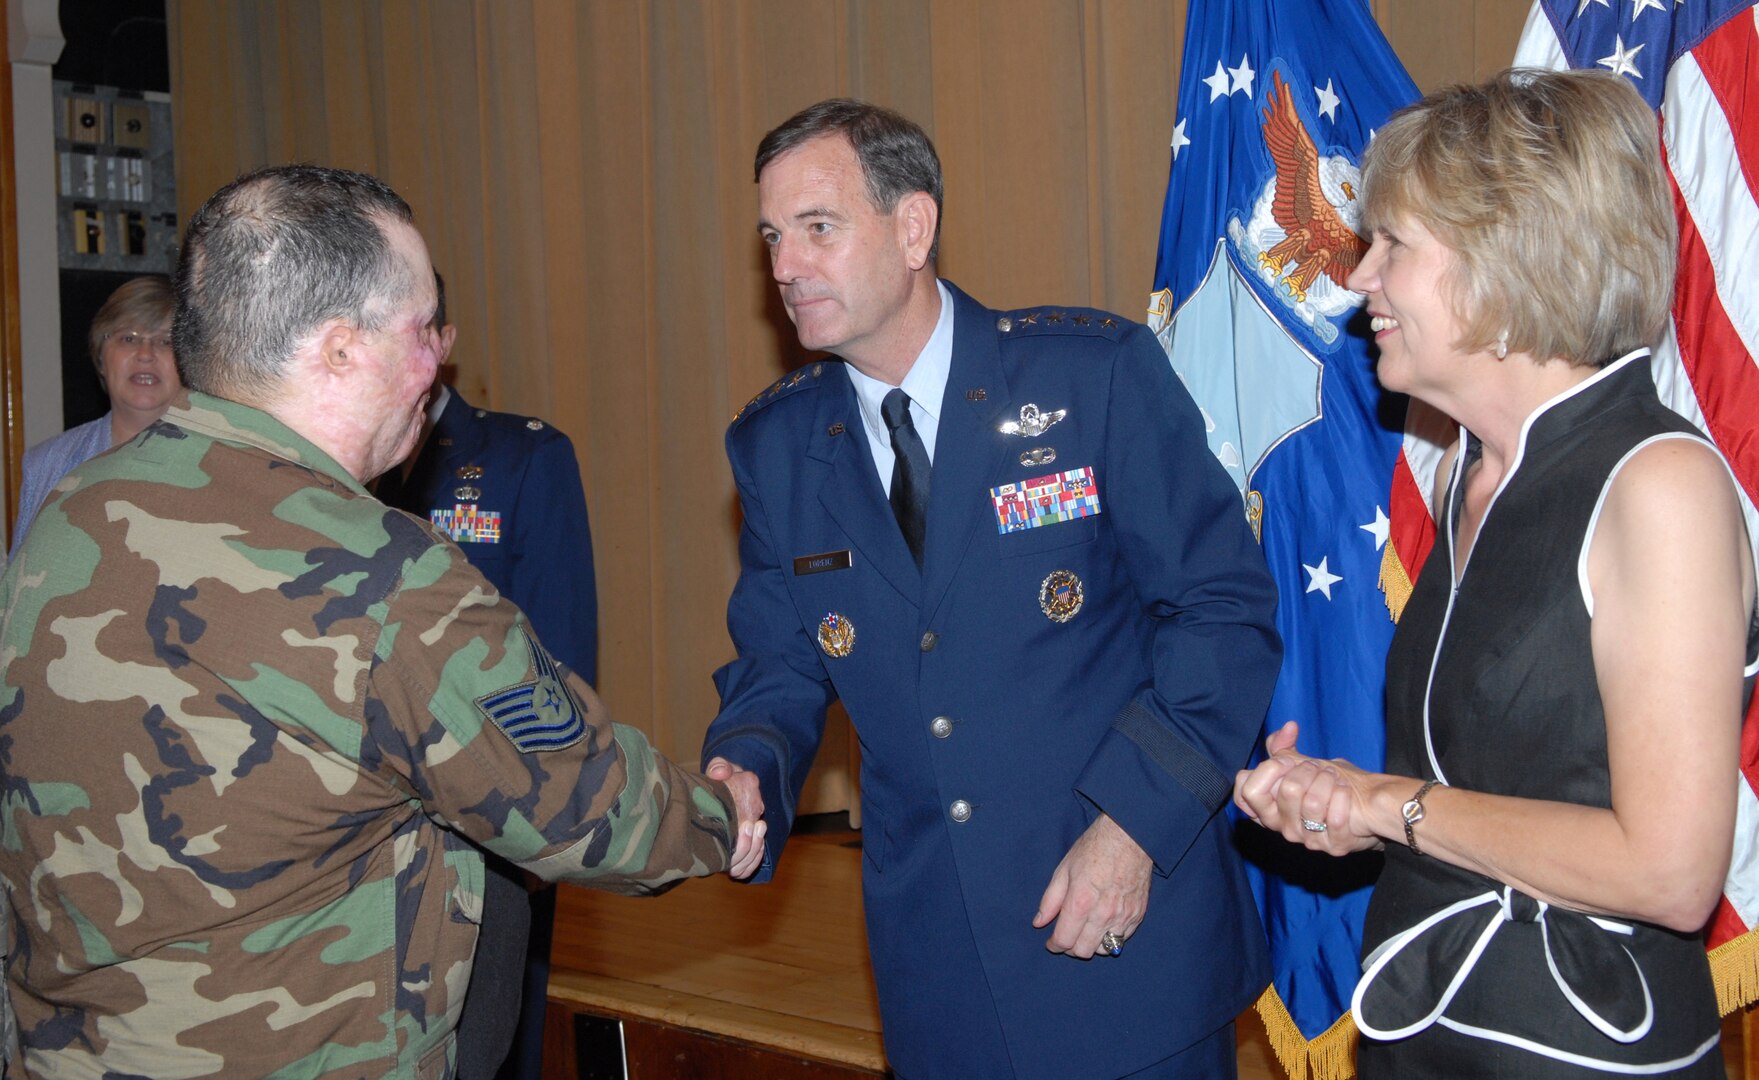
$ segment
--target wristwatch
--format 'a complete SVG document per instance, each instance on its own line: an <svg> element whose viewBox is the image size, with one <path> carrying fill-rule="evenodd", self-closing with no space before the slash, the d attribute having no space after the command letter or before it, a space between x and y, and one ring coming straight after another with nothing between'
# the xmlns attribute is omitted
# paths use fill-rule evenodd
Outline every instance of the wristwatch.
<svg viewBox="0 0 1759 1080"><path fill-rule="evenodd" d="M1415 839L1414 826L1424 820L1426 812L1422 801L1432 788L1442 782L1436 779L1432 779L1423 783L1412 798L1403 804L1401 811L1407 843L1413 854L1423 855Z"/></svg>

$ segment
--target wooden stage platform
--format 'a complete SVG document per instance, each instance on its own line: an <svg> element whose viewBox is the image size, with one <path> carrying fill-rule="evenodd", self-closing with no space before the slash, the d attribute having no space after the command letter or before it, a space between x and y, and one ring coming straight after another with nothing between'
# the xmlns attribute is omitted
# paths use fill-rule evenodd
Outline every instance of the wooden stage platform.
<svg viewBox="0 0 1759 1080"><path fill-rule="evenodd" d="M863 929L858 833L841 832L793 837L776 882L756 887L735 884L724 876L687 883L655 899L631 899L564 885L560 892L554 940L543 1080L748 1080L799 1080L885 1076L886 1066ZM1240 1080L1285 1080L1254 1013L1249 1010L1239 1022ZM1743 1080L1741 1022L1732 1017L1724 1032L1730 1080Z"/></svg>

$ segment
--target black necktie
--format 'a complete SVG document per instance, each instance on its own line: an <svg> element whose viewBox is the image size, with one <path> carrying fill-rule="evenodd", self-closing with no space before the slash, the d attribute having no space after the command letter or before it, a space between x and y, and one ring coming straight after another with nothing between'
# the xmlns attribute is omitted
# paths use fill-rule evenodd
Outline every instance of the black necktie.
<svg viewBox="0 0 1759 1080"><path fill-rule="evenodd" d="M930 488L930 460L909 414L910 398L900 389L893 389L883 398L881 412L891 436L894 459L890 496L891 505L904 537L918 566L922 565L927 511Z"/></svg>

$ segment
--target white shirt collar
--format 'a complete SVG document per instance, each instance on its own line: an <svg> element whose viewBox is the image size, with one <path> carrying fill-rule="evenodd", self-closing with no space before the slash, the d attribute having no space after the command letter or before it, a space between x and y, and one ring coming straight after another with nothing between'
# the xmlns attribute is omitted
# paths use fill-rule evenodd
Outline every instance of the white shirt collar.
<svg viewBox="0 0 1759 1080"><path fill-rule="evenodd" d="M945 388L950 374L954 325L953 302L948 286L937 279L936 284L941 303L940 311L934 330L909 369L900 387L911 400L912 419L932 463ZM883 381L871 378L846 362L845 368L855 389L864 426L874 449L883 484L889 485L892 463L890 436L880 410L881 401L893 387Z"/></svg>
<svg viewBox="0 0 1759 1080"><path fill-rule="evenodd" d="M426 417L427 429L431 430L438 422L445 408L451 397L449 387L442 383L435 394L431 398L426 408Z"/></svg>

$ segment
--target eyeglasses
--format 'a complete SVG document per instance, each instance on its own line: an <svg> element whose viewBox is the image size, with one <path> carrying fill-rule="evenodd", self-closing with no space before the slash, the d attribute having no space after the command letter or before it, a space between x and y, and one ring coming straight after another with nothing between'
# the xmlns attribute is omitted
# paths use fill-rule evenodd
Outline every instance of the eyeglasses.
<svg viewBox="0 0 1759 1080"><path fill-rule="evenodd" d="M127 331L111 336L126 348L132 349L144 345L148 345L155 350L169 352L173 350L173 342L169 333L150 335L132 331Z"/></svg>

